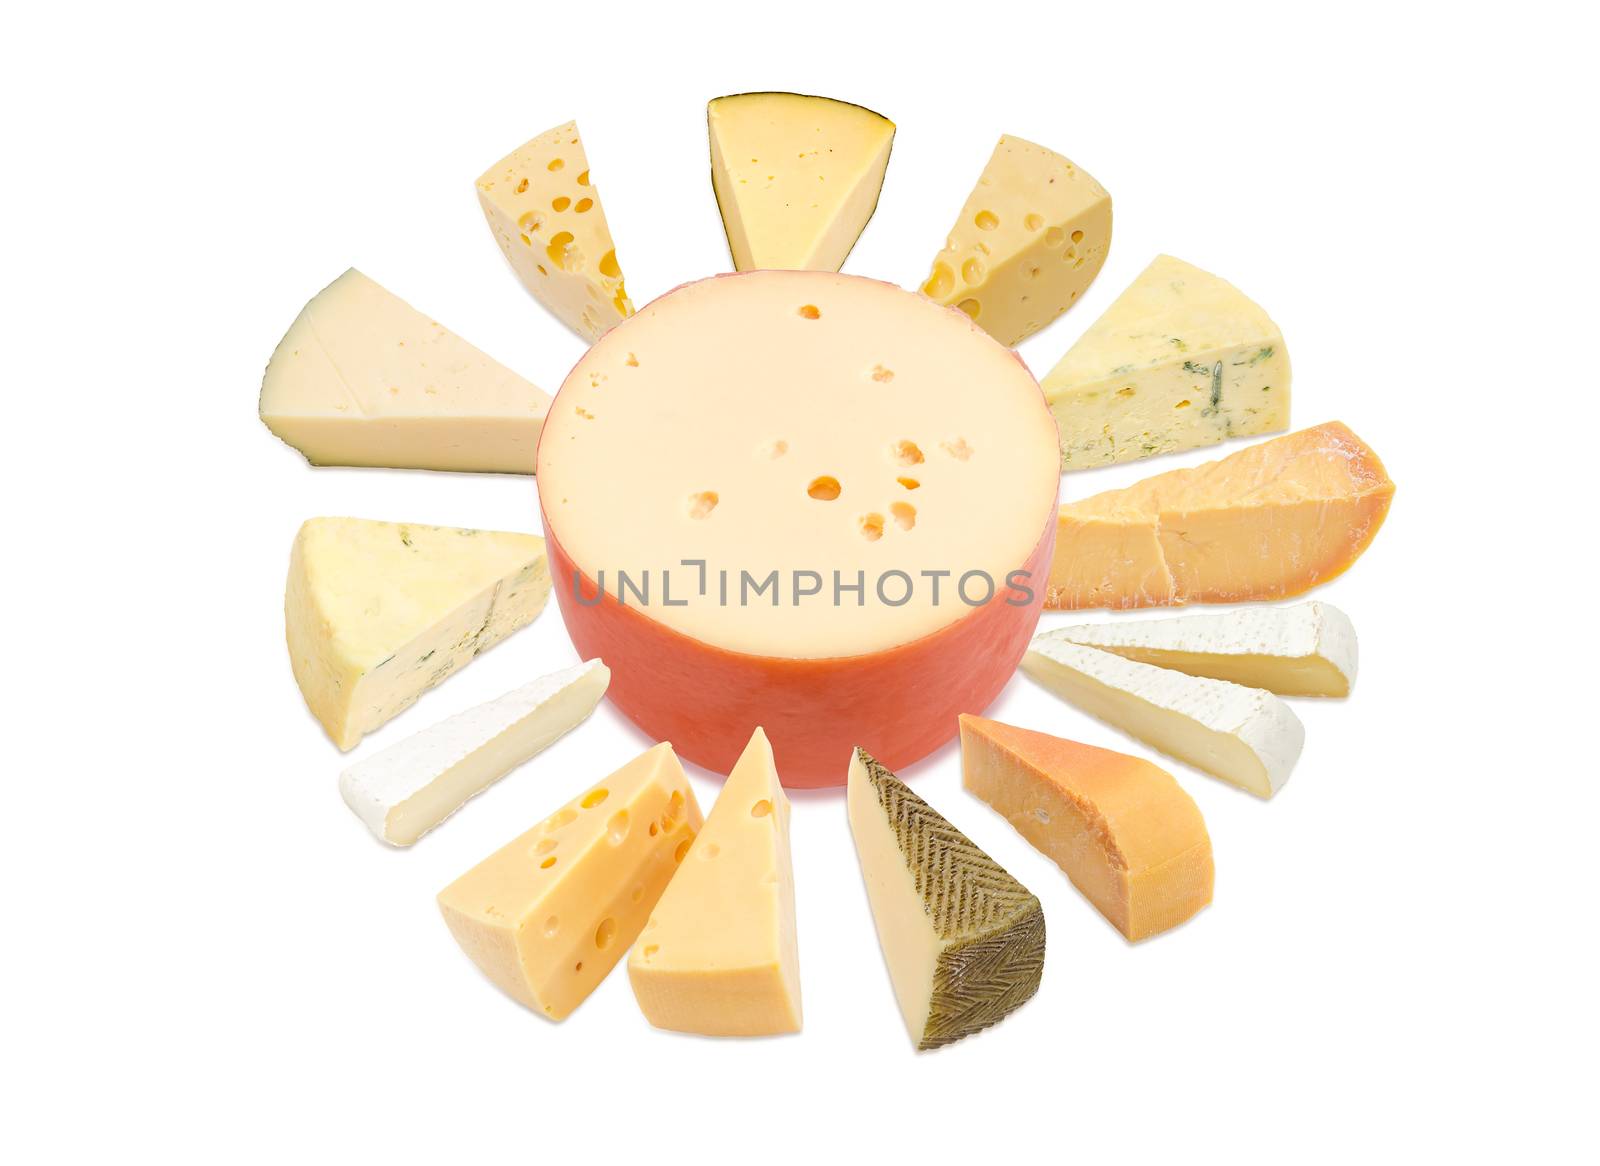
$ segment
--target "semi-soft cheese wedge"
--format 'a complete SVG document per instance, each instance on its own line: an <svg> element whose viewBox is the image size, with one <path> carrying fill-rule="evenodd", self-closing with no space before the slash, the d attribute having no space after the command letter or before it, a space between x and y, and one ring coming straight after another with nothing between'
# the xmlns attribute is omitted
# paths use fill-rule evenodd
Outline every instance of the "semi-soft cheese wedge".
<svg viewBox="0 0 1600 1166"><path fill-rule="evenodd" d="M1288 779L1304 745L1304 726L1284 702L1265 690L1183 674L1045 636L1036 637L1020 667L1053 694L1167 754L1264 799L1273 796Z"/></svg>
<svg viewBox="0 0 1600 1166"><path fill-rule="evenodd" d="M511 633L528 624L541 611L552 587L542 539L531 535L343 518L312 518L303 524L292 548L285 599L286 634L293 672L309 707L341 750L352 749L362 737L410 706L422 694Z"/></svg>
<svg viewBox="0 0 1600 1166"><path fill-rule="evenodd" d="M818 271L752 271L692 282L649 304L593 346L562 385L540 445L539 494L563 618L581 656L605 658L616 673L607 697L655 740L671 740L682 756L716 772L729 772L756 724L765 728L788 786L838 785L851 747L860 743L889 766L910 764L955 736L957 713L986 706L1009 680L1037 623L1057 515L1060 474L1054 425L1037 385L1020 360L960 314L882 282Z"/></svg>
<svg viewBox="0 0 1600 1166"><path fill-rule="evenodd" d="M1367 549L1386 517L1395 488L1377 454L1342 423L1332 422L1251 446L1216 462L1156 475L1125 489L1110 491L1061 506L1045 606L1055 608L1130 608L1197 603L1233 603L1294 597L1342 574Z"/></svg>
<svg viewBox="0 0 1600 1166"><path fill-rule="evenodd" d="M344 770L339 784L344 801L379 839L395 846L409 846L472 798L541 751L589 716L605 691L611 673L600 660L592 660L545 677L440 722Z"/></svg>
<svg viewBox="0 0 1600 1166"><path fill-rule="evenodd" d="M1212 901L1214 873L1211 843L1199 808L1168 772L1143 759L964 714L961 718L962 767L964 787L999 811L1025 838L1060 867L1085 897L1131 942L1180 925Z"/></svg>
<svg viewBox="0 0 1600 1166"><path fill-rule="evenodd" d="M1066 470L1084 469L1210 445L1228 438L1282 431L1289 426L1290 364L1281 332L1262 309L1227 282L1182 260L1160 255L1066 353L1042 382L1060 429L1062 466Z"/></svg>
<svg viewBox="0 0 1600 1166"><path fill-rule="evenodd" d="M1042 635L1108 651L1130 660L1292 696L1347 697L1357 672L1357 639L1349 617L1330 604L1313 601L1282 607L1247 607L1225 612L1144 621L1058 627Z"/></svg>
<svg viewBox="0 0 1600 1166"><path fill-rule="evenodd" d="M919 1051L944 1046L996 1023L1035 995L1042 973L1045 950L1045 920L1040 902L1011 875L884 767L858 748L852 757L847 784L847 813L883 955L910 1037Z"/></svg>
<svg viewBox="0 0 1600 1166"><path fill-rule="evenodd" d="M495 238L522 284L561 321L586 340L592 341L633 312L612 238L575 121L569 122L534 138L489 168L476 182L479 201Z"/></svg>
<svg viewBox="0 0 1600 1166"><path fill-rule="evenodd" d="M711 1036L756 1036L798 1032L801 1027L801 1002L793 875L789 837L790 808L775 767L772 750L763 731L758 727L725 783L698 837L657 905L629 957L628 972L636 999L647 1020L658 1028Z"/></svg>
<svg viewBox="0 0 1600 1166"><path fill-rule="evenodd" d="M492 983L518 1002L552 1020L563 1020L595 989L638 936L701 826L699 805L670 744L660 743L461 876L440 893L437 900L451 934Z"/></svg>
<svg viewBox="0 0 1600 1166"><path fill-rule="evenodd" d="M268 429L314 464L532 474L540 431L550 403L548 395L359 272L351 268L304 306L273 354L262 383L259 412Z"/></svg>
<svg viewBox="0 0 1600 1166"><path fill-rule="evenodd" d="M957 306L1004 345L1013 346L1070 308L1100 272L1111 242L1112 198L1097 181L1060 154L1019 138L1002 136L921 289L940 303Z"/></svg>
<svg viewBox="0 0 1600 1166"><path fill-rule="evenodd" d="M707 109L713 185L736 270L776 268L838 270L875 211L895 132L894 123L868 109L829 98L781 92L756 92L713 99Z"/></svg>

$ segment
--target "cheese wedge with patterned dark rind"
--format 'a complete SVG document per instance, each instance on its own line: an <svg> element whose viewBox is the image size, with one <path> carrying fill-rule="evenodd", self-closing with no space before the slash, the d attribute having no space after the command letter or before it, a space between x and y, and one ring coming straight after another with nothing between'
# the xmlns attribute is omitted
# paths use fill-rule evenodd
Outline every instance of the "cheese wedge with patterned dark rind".
<svg viewBox="0 0 1600 1166"><path fill-rule="evenodd" d="M1032 997L1041 979L1045 949L1045 924L1041 904L1031 892L871 756L857 748L850 764L847 793L848 816L884 958L910 1035L919 1052L946 1045L995 1024Z"/></svg>

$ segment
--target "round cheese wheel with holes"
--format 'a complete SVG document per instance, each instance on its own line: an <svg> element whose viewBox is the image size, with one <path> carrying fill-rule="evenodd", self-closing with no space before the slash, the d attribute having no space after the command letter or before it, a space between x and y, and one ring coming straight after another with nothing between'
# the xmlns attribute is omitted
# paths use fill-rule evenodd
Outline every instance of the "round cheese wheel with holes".
<svg viewBox="0 0 1600 1166"><path fill-rule="evenodd" d="M956 735L958 713L981 713L1012 676L1039 618L1053 545L1059 477L1058 434L1040 389L1022 361L957 311L884 283L825 271L756 271L710 278L672 290L605 334L575 366L551 407L537 453L537 479L555 591L570 636L583 658L602 657L613 672L609 698L645 732L713 772L728 773L757 725L765 729L785 785L842 785L856 745L896 770L925 756Z"/></svg>

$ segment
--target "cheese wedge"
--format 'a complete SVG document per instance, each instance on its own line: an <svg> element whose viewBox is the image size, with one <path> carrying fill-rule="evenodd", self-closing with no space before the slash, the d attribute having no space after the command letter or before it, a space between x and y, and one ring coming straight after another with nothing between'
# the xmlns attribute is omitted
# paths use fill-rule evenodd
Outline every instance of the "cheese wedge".
<svg viewBox="0 0 1600 1166"><path fill-rule="evenodd" d="M737 94L712 100L707 107L713 185L736 270L774 268L838 270L876 209L896 127L887 119L865 108L829 98L777 92Z"/></svg>
<svg viewBox="0 0 1600 1166"><path fill-rule="evenodd" d="M1290 598L1341 575L1367 549L1385 519L1395 488L1377 454L1341 423L1331 422L1252 446L1221 460L1148 478L1127 489L1111 491L1061 506L1046 601L1051 608L1129 608L1196 603L1230 603Z"/></svg>
<svg viewBox="0 0 1600 1166"><path fill-rule="evenodd" d="M1257 796L1269 799L1286 783L1304 745L1304 726L1285 703L1267 691L1175 672L1045 636L1036 637L1020 667L1053 694L1152 747Z"/></svg>
<svg viewBox="0 0 1600 1166"><path fill-rule="evenodd" d="M1357 643L1353 625L1343 612L1329 604L1313 601L1284 607L1250 607L1219 613L1134 622L1056 627L1044 636L1109 651L1130 660L1292 696L1348 696L1357 671Z"/></svg>
<svg viewBox="0 0 1600 1166"><path fill-rule="evenodd" d="M719 773L731 769L756 724L765 727L787 786L838 784L847 752L858 742L889 764L911 764L954 736L956 713L986 706L1009 680L1037 622L1056 515L1059 473L1054 427L1036 384L1020 361L961 315L884 283L819 271L761 271L715 277L672 291L608 334L580 360L559 393L540 446L539 493L563 618L581 656L605 658L616 672L608 698L655 740L672 740L683 756Z"/></svg>
<svg viewBox="0 0 1600 1166"><path fill-rule="evenodd" d="M597 987L638 936L657 901L688 852L702 822L698 804L670 744L658 744L474 867L439 893L438 902L451 934L493 984L519 1003L552 1020L563 1020Z"/></svg>
<svg viewBox="0 0 1600 1166"><path fill-rule="evenodd" d="M1041 979L1045 950L1045 922L1040 901L1005 870L873 758L857 748L850 764L846 802L849 821L885 961L909 1034L919 1052L949 1044L998 1022L1033 996Z"/></svg>
<svg viewBox="0 0 1600 1166"><path fill-rule="evenodd" d="M599 660L593 660L541 678L501 697L465 711L416 734L346 769L340 777L340 791L346 803L380 840L395 846L409 846L472 798L553 743L588 716L605 693L610 671Z"/></svg>
<svg viewBox="0 0 1600 1166"><path fill-rule="evenodd" d="M1062 155L1019 138L1002 136L921 289L941 304L957 306L1003 344L1011 347L1052 321L1075 303L1102 268L1111 242L1112 218L1111 197L1100 184Z"/></svg>
<svg viewBox="0 0 1600 1166"><path fill-rule="evenodd" d="M1283 431L1290 423L1290 364L1281 332L1263 310L1227 282L1184 261L1165 255L1158 257L1065 354L1042 382L1060 428L1063 470L1084 469L1210 445L1229 438Z"/></svg>
<svg viewBox="0 0 1600 1166"><path fill-rule="evenodd" d="M657 1028L714 1036L755 1036L797 1032L801 1027L801 1004L793 874L789 838L790 812L765 734L758 728L725 783L697 839L657 905L629 957L628 972L636 999L647 1020Z"/></svg>
<svg viewBox="0 0 1600 1166"><path fill-rule="evenodd" d="M542 609L552 587L542 540L530 535L340 518L312 518L303 524L292 548L285 599L286 635L294 675L309 707L341 751L351 749L367 734L410 706L424 692L533 619Z"/></svg>
<svg viewBox="0 0 1600 1166"><path fill-rule="evenodd" d="M494 237L523 285L553 314L585 340L592 341L633 312L616 252L576 123L570 121L527 142L488 169L476 182L479 200Z"/></svg>
<svg viewBox="0 0 1600 1166"><path fill-rule="evenodd" d="M1023 837L1058 865L1086 898L1130 941L1140 940L1183 923L1212 901L1214 873L1211 843L1198 806L1168 773L1146 760L965 714L961 718L963 786L1003 815Z"/></svg>
<svg viewBox="0 0 1600 1166"><path fill-rule="evenodd" d="M532 474L534 453L550 401L548 395L359 272L351 268L304 306L273 354L262 383L259 410L266 427L314 464Z"/></svg>

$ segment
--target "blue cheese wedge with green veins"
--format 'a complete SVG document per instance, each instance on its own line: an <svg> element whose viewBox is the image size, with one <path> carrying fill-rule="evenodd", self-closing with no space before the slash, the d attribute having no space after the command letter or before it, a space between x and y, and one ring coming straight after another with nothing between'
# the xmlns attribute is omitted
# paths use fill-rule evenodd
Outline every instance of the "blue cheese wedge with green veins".
<svg viewBox="0 0 1600 1166"><path fill-rule="evenodd" d="M339 748L348 752L367 734L410 706L421 694L539 615L548 597L551 584L543 539L531 535L345 518L312 518L302 526L292 549L285 599L286 637L294 674L309 707Z"/></svg>
<svg viewBox="0 0 1600 1166"><path fill-rule="evenodd" d="M1122 658L1112 653L1056 639L1047 634L1035 637L1021 664L1022 670L1058 697L1152 747L1261 798L1270 798L1286 783L1304 745L1304 727L1286 703L1266 690L1191 675Z"/></svg>
<svg viewBox="0 0 1600 1166"><path fill-rule="evenodd" d="M1044 636L1106 651L1137 662L1267 690L1280 695L1342 697L1349 695L1357 671L1357 640L1350 618L1331 604L1313 601L1282 607L1246 607L1224 612L1163 619L1056 627Z"/></svg>
<svg viewBox="0 0 1600 1166"><path fill-rule="evenodd" d="M1229 283L1180 259L1159 255L1041 381L1060 432L1063 470L1085 469L1212 445L1225 439L1285 431L1290 417L1290 363L1281 332L1264 310Z"/></svg>
<svg viewBox="0 0 1600 1166"><path fill-rule="evenodd" d="M345 802L380 840L395 846L409 846L476 795L549 746L589 716L607 689L611 671L598 659L547 675L489 702L470 708L383 750L343 771L339 786Z"/></svg>

